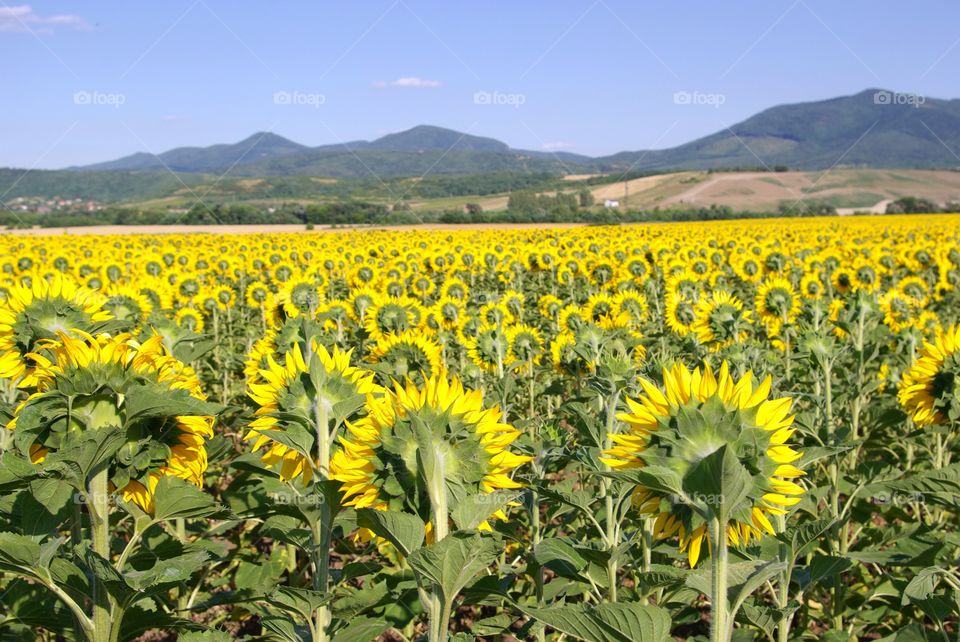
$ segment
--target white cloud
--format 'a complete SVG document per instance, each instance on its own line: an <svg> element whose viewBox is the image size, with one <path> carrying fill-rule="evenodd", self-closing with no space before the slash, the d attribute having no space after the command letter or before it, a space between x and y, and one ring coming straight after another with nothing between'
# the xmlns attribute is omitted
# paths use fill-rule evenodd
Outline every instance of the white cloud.
<svg viewBox="0 0 960 642"><path fill-rule="evenodd" d="M34 12L30 5L7 6L0 6L0 32L26 32L33 31L43 33L52 33L54 28L60 27L83 30L90 29L90 25L82 18L78 16L63 14L47 16L41 16Z"/></svg>
<svg viewBox="0 0 960 642"><path fill-rule="evenodd" d="M402 77L395 80L387 81L381 80L373 82L372 86L376 88L385 88L389 87L404 88L429 89L440 88L442 85L441 81L425 79L417 77Z"/></svg>
<svg viewBox="0 0 960 642"><path fill-rule="evenodd" d="M543 149L552 151L566 149L574 147L572 143L563 142L552 142L548 143L543 143Z"/></svg>

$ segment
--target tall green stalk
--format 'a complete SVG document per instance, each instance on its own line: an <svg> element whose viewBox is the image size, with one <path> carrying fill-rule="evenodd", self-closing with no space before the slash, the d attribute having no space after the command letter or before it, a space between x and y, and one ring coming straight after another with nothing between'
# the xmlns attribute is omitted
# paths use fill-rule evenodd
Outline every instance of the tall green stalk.
<svg viewBox="0 0 960 642"><path fill-rule="evenodd" d="M728 549L727 540L727 523L716 515L710 518L709 529L709 543L711 551L711 642L728 642L732 634L732 620L728 605L727 590Z"/></svg>
<svg viewBox="0 0 960 642"><path fill-rule="evenodd" d="M109 563L111 562L109 512L109 471L105 465L88 481L86 503L90 517L91 541L93 551ZM93 628L94 642L107 642L110 638L112 618L112 600L102 581L94 576L91 577L93 598Z"/></svg>
<svg viewBox="0 0 960 642"><path fill-rule="evenodd" d="M449 510L446 484L447 454L437 448L432 455L433 459L427 482L427 488L431 506L431 522L433 527L434 543L438 543L449 534ZM443 602L435 587L430 596L430 617L429 638L430 642L447 642L448 635L451 605Z"/></svg>
<svg viewBox="0 0 960 642"><path fill-rule="evenodd" d="M314 567L313 578L313 587L316 592L325 593L329 590L329 561L332 533L330 506L324 501L321 506L321 519L311 525L312 542L311 559ZM317 477L322 481L329 480L330 441L329 410L325 401L313 399L313 411L317 444ZM313 632L313 642L325 642L329 639L328 630L332 618L328 606L324 604L318 607L314 615Z"/></svg>
<svg viewBox="0 0 960 642"><path fill-rule="evenodd" d="M606 517L604 539L610 555L607 564L608 592L607 597L610 602L617 602L617 582L619 566L616 552L619 542L619 521L615 511L614 498L611 493L612 484L608 478L601 478L601 491L604 502ZM606 406L606 437L603 450L613 447L609 435L616 433L616 409L619 401L620 391L615 389L608 399ZM608 465L603 467L607 470L611 470Z"/></svg>

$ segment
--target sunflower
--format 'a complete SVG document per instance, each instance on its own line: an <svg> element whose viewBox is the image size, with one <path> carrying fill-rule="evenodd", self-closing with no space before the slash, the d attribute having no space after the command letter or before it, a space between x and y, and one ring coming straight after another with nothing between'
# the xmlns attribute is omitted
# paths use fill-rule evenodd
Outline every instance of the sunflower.
<svg viewBox="0 0 960 642"><path fill-rule="evenodd" d="M444 370L441 346L434 340L419 332L408 331L398 334L389 334L381 336L372 347L368 357L370 362L388 366L387 371L391 378L400 380L411 377L420 372L425 379L435 376Z"/></svg>
<svg viewBox="0 0 960 642"><path fill-rule="evenodd" d="M391 297L375 303L364 317L364 327L372 339L376 340L387 334L398 333L419 328L425 316L424 310L416 300L408 297Z"/></svg>
<svg viewBox="0 0 960 642"><path fill-rule="evenodd" d="M198 334L203 332L205 325L203 315L198 309L191 307L184 307L177 311L174 317L174 321L177 326L181 328Z"/></svg>
<svg viewBox="0 0 960 642"><path fill-rule="evenodd" d="M568 304L561 309L557 318L560 332L575 332L588 322L589 318L585 310L576 304Z"/></svg>
<svg viewBox="0 0 960 642"><path fill-rule="evenodd" d="M492 302L482 305L478 312L478 316L485 325L501 326L515 322L516 318L512 311L508 307L504 301Z"/></svg>
<svg viewBox="0 0 960 642"><path fill-rule="evenodd" d="M919 301L898 288L889 290L880 295L879 304L884 316L884 324L894 333L898 333L914 324L923 304Z"/></svg>
<svg viewBox="0 0 960 642"><path fill-rule="evenodd" d="M634 290L624 290L617 294L614 299L614 311L618 314L625 314L629 315L635 324L641 323L647 318L649 311L647 301L644 295Z"/></svg>
<svg viewBox="0 0 960 642"><path fill-rule="evenodd" d="M448 331L454 331L459 327L461 317L463 313L463 304L460 300L450 297L444 296L431 309L434 318L439 328Z"/></svg>
<svg viewBox="0 0 960 642"><path fill-rule="evenodd" d="M955 422L960 416L960 404L956 401L957 381L960 376L960 355L957 350L960 345L960 326L954 325L945 330L938 330L932 340L924 343L919 356L902 376L897 399L918 426L925 426Z"/></svg>
<svg viewBox="0 0 960 642"><path fill-rule="evenodd" d="M644 393L636 400L626 399L628 410L616 416L630 428L626 434L612 434L608 437L615 445L604 452L602 462L616 469L637 468L654 465L674 472L685 489L688 476L695 477L703 461L724 449L732 451L743 468L747 487L740 502L731 507L731 520L727 528L728 541L735 546L744 545L766 533L776 534L768 515L785 515L787 508L796 505L805 489L793 480L805 474L793 464L802 456L786 444L794 432L790 398L769 399L771 378L755 386L752 372L748 372L738 381L731 376L727 362L723 362L717 376L711 368L689 370L679 363L663 371L663 390L645 380L639 380ZM655 537L662 539L678 535L681 552L686 552L691 566L696 566L708 529L706 519L694 504L704 498L672 497L639 485L634 492L634 502L641 513L653 519Z"/></svg>
<svg viewBox="0 0 960 642"><path fill-rule="evenodd" d="M585 314L589 320L596 322L603 317L611 315L614 311L614 299L608 294L604 292L593 293L589 298L587 302L583 307Z"/></svg>
<svg viewBox="0 0 960 642"><path fill-rule="evenodd" d="M246 287L245 298L247 305L254 309L259 309L267 305L272 295L269 289L265 284L258 281L253 281Z"/></svg>
<svg viewBox="0 0 960 642"><path fill-rule="evenodd" d="M340 439L341 447L331 459L331 478L340 481L345 506L412 512L429 522L436 499L431 493L440 492L448 494L447 488L458 487L457 496L487 494L522 488L512 476L517 468L533 458L514 453L509 448L521 434L518 429L502 422L499 407L484 408L482 393L465 389L458 379L435 375L419 387L408 381L381 397L367 396L367 416L347 426L347 434ZM498 509L492 516L505 520L503 512ZM435 484L431 476L440 476L440 484Z"/></svg>
<svg viewBox="0 0 960 642"><path fill-rule="evenodd" d="M281 306L287 318L296 318L302 314L312 316L322 302L320 291L313 278L303 276L293 277L286 281L276 296L276 303Z"/></svg>
<svg viewBox="0 0 960 642"><path fill-rule="evenodd" d="M539 364L543 351L544 342L541 333L534 327L523 324L516 324L507 328L505 334L507 342L507 357L506 362L509 364L517 362L525 364L524 371L530 373L534 364Z"/></svg>
<svg viewBox="0 0 960 642"><path fill-rule="evenodd" d="M482 370L502 375L504 367L508 364L508 340L502 326L497 325L481 324L474 336L468 336L464 338L464 346L472 363Z"/></svg>
<svg viewBox="0 0 960 642"><path fill-rule="evenodd" d="M261 458L266 465L278 467L281 479L290 480L301 477L306 485L317 472L325 476L326 461L321 461L322 452L310 457L271 437L271 432L285 430L286 423L314 425L317 411L330 412L340 403L359 396L378 394L381 389L375 384L372 374L350 365L351 352L345 352L336 347L331 351L311 340L311 351L305 358L298 342L285 354L282 366L271 356L267 356L267 367L261 370L259 380L248 384L248 395L258 406L245 439L253 441L253 451L262 451Z"/></svg>
<svg viewBox="0 0 960 642"><path fill-rule="evenodd" d="M432 293L436 291L436 284L432 278L426 274L418 274L412 278L409 285L409 289L412 295L417 297L425 301Z"/></svg>
<svg viewBox="0 0 960 642"><path fill-rule="evenodd" d="M129 285L113 284L105 291L106 301L104 306L116 319L128 322L134 330L139 329L146 321L154 307L149 298L138 289Z"/></svg>
<svg viewBox="0 0 960 642"><path fill-rule="evenodd" d="M713 291L708 297L700 300L696 307L696 320L693 329L700 343L715 351L747 339L751 318L750 311L745 309L741 301L736 297L723 290Z"/></svg>
<svg viewBox="0 0 960 642"><path fill-rule="evenodd" d="M236 293L233 287L226 285L218 285L213 290L213 295L218 309L225 311L234 306L236 298Z"/></svg>
<svg viewBox="0 0 960 642"><path fill-rule="evenodd" d="M856 277L855 270L844 266L838 266L831 274L831 283L835 292L842 294L847 294L853 289L856 283Z"/></svg>
<svg viewBox="0 0 960 642"><path fill-rule="evenodd" d="M781 277L773 277L764 281L758 286L755 301L755 307L761 319L765 324L771 337L779 334L783 326L789 326L794 324L801 309L800 297L793 287L789 280Z"/></svg>
<svg viewBox="0 0 960 642"><path fill-rule="evenodd" d="M665 321L668 328L675 334L680 337L685 337L691 333L697 320L696 309L694 301L677 292L671 291L667 293L665 304L666 308L665 313Z"/></svg>
<svg viewBox="0 0 960 642"><path fill-rule="evenodd" d="M824 295L825 291L824 285L819 272L811 272L803 276L800 283L800 292L802 296L808 299L819 299Z"/></svg>
<svg viewBox="0 0 960 642"><path fill-rule="evenodd" d="M931 289L927 282L922 278L918 276L911 276L901 280L897 285L897 289L917 301L918 305L922 308L928 306Z"/></svg>
<svg viewBox="0 0 960 642"><path fill-rule="evenodd" d="M545 294L538 299L538 309L543 317L550 319L556 318L563 305L562 300L553 294Z"/></svg>
<svg viewBox="0 0 960 642"><path fill-rule="evenodd" d="M66 450L81 432L109 428L122 428L126 443L111 463L110 478L114 488L120 489L125 500L133 502L149 513L153 507L153 493L159 480L166 476L178 477L201 487L207 464L206 441L213 437L214 416L207 414L186 414L194 410L209 410L195 373L167 352L159 334L140 344L125 333L114 336L102 335L97 338L81 331L76 338L61 332L57 340L41 342L41 354L35 354L37 391L21 404L7 428L32 433L31 460L41 463L58 450ZM164 410L179 404L185 414L170 416L146 411L134 402L140 394L165 397ZM45 420L29 426L20 421L29 407L36 407ZM140 408L137 413L127 409Z"/></svg>
<svg viewBox="0 0 960 642"><path fill-rule="evenodd" d="M58 273L49 279L39 278L18 281L7 288L5 297L0 302L0 378L22 380L23 385L31 385L33 366L29 354L34 352L39 341L54 339L61 333L71 333L75 330L94 332L104 329L113 316L105 306L107 301L100 293L78 285L69 277Z"/></svg>

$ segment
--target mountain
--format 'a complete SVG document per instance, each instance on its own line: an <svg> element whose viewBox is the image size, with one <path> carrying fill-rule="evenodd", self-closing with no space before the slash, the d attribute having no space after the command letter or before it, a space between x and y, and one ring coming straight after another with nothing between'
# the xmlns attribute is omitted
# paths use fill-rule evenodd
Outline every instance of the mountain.
<svg viewBox="0 0 960 642"><path fill-rule="evenodd" d="M510 149L508 145L492 138L480 137L462 133L452 130L434 126L420 125L405 131L384 136L368 144L366 149L414 152L450 150L501 153L509 153Z"/></svg>
<svg viewBox="0 0 960 642"><path fill-rule="evenodd" d="M798 169L827 169L835 166L885 168L956 168L960 163L960 100L946 100L903 94L877 89L870 89L854 95L821 101L778 106L766 110L730 128L680 146L664 150L625 152L594 160L598 163L614 168L631 166L637 170L674 169L703 169L784 165Z"/></svg>
<svg viewBox="0 0 960 642"><path fill-rule="evenodd" d="M827 169L835 166L885 168L956 168L960 163L960 100L945 100L871 89L858 94L821 101L775 106L718 133L669 149L626 152L595 158L564 152L516 150L501 141L423 124L379 139L308 147L270 133L258 133L236 144L172 149L156 156L142 153L77 169L107 171L155 171L169 168L178 172L229 172L235 176L327 176L341 178L380 176L385 177L420 176L427 173L461 175L501 171L573 173L683 169L713 169L783 165L797 169Z"/></svg>
<svg viewBox="0 0 960 642"><path fill-rule="evenodd" d="M72 169L103 171L156 171L168 169L178 172L187 172L223 171L234 165L253 163L264 159L305 152L311 149L270 132L259 132L235 144L222 144L205 147L188 147L176 148L157 155L145 153L138 153L112 161Z"/></svg>

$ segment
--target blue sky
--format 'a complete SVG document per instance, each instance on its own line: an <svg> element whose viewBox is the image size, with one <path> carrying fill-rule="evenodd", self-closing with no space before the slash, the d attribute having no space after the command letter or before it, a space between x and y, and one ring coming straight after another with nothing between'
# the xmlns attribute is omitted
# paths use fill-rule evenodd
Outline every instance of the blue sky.
<svg viewBox="0 0 960 642"><path fill-rule="evenodd" d="M373 138L419 124L432 124L497 138L519 148L563 150L591 155L672 146L729 126L771 105L851 94L872 86L942 98L960 98L957 69L960 64L960 4L954 0L921 0L911 3L880 0L773 0L654 2L632 0L569 0L460 2L417 0L310 1L174 0L156 2L0 0L0 56L2 72L0 166L55 168L107 160L138 151L160 152L178 146L234 142L266 129L308 145ZM690 104L677 104L676 92L687 92Z"/></svg>

